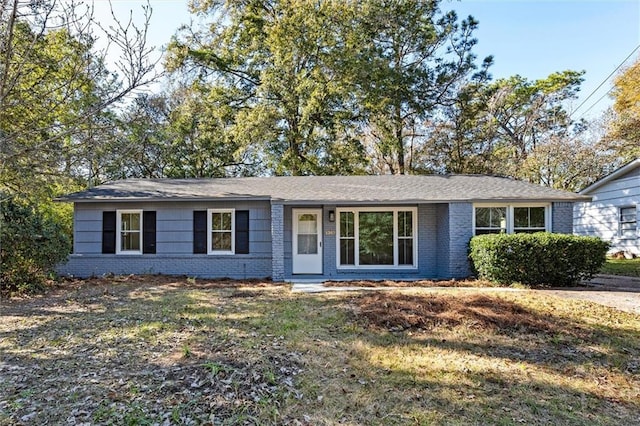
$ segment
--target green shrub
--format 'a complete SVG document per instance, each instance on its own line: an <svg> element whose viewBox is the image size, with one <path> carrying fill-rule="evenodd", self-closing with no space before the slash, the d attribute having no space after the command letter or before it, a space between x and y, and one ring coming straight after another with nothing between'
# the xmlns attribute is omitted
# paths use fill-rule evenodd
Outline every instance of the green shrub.
<svg viewBox="0 0 640 426"><path fill-rule="evenodd" d="M70 238L61 225L56 221L54 216L40 211L33 206L9 198L2 201L0 208L0 296L8 296L15 294L35 293L43 290L45 282L54 266L65 259L71 248Z"/></svg>
<svg viewBox="0 0 640 426"><path fill-rule="evenodd" d="M525 284L567 286L576 285L582 280L588 279L598 272L605 261L605 257L609 244L597 238L540 232L531 234L489 234L472 237L470 244L470 256L473 266L479 277L503 284L511 284L517 282Z"/></svg>

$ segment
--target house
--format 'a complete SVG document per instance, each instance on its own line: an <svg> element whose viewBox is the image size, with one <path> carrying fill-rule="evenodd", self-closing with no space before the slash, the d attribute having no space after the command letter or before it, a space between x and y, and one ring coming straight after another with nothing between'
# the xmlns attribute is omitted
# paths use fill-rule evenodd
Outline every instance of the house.
<svg viewBox="0 0 640 426"><path fill-rule="evenodd" d="M581 191L580 194L592 197L592 201L588 201L576 203L574 207L574 233L580 235L597 236L611 243L610 253L623 252L627 255L640 256L640 231L638 227L640 216L640 157L620 168Z"/></svg>
<svg viewBox="0 0 640 426"><path fill-rule="evenodd" d="M275 280L462 278L469 275L468 243L473 234L547 231L571 234L573 203L587 198L578 195L501 177L475 175L258 177L211 179L130 179L109 183L58 199L74 203L74 252L59 269L59 273L82 277L105 274L140 274L155 273L204 277L259 278L270 277Z"/></svg>

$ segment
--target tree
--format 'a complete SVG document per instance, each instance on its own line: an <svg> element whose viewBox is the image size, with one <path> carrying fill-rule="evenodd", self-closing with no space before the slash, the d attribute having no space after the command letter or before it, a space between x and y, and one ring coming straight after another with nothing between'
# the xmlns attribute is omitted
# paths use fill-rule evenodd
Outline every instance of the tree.
<svg viewBox="0 0 640 426"><path fill-rule="evenodd" d="M92 126L103 125L109 116L109 109L121 102L132 92L152 80L153 62L149 60L150 49L146 46L146 30L150 9L146 8L146 24L141 30L130 22L117 22L103 32L110 45L118 48L121 54L114 71L110 71L105 59L110 47L96 48L96 29L100 28L93 19L91 8L70 2L9 0L0 3L0 135L0 188L8 193L29 197L50 195L53 182L61 183L83 174L86 162L81 156L93 151Z"/></svg>
<svg viewBox="0 0 640 426"><path fill-rule="evenodd" d="M614 85L613 96L615 100L613 108L615 114L611 122L607 138L610 147L616 151L623 162L630 161L640 156L640 57L633 64L621 72L614 80Z"/></svg>
<svg viewBox="0 0 640 426"><path fill-rule="evenodd" d="M458 90L476 68L472 47L477 43L472 34L479 24L472 16L459 22L455 12L442 13L438 7L439 2L415 0L402 2L370 1L362 6L359 31L364 48L361 54L362 63L358 64L358 82L363 98L366 128L373 143L374 156L385 162L381 171L402 174L411 172L418 167L412 159L412 154L425 139L423 120L436 114L439 108L452 105L458 98ZM489 57L484 60L483 73L489 67L493 60Z"/></svg>
<svg viewBox="0 0 640 426"><path fill-rule="evenodd" d="M194 12L205 13L212 17L213 23L205 32L186 28L170 44L168 65L171 70L186 72L196 70L193 82L226 113L223 127L216 127L222 132L211 138L207 152L229 151L221 145L231 144L231 149L247 151L278 174L356 173L363 164L362 151L349 128L353 99L343 71L351 62L355 46L349 40L355 7L349 3L270 0L246 2L204 1L194 5Z"/></svg>

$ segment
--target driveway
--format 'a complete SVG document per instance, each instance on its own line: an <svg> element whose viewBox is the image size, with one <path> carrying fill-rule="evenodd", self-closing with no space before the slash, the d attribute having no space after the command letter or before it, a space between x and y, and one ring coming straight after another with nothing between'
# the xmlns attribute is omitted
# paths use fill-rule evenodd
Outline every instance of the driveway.
<svg viewBox="0 0 640 426"><path fill-rule="evenodd" d="M591 301L632 313L640 314L640 278L609 275L597 275L583 287L543 290L535 290L542 292L551 293L559 297Z"/></svg>

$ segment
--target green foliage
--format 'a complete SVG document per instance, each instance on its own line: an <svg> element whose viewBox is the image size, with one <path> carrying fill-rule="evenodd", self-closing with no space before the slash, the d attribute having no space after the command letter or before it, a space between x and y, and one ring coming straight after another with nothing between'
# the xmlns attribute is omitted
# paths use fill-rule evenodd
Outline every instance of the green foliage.
<svg viewBox="0 0 640 426"><path fill-rule="evenodd" d="M595 237L588 237L549 233L535 233L531 234L489 234L472 237L470 244L470 258L479 277L503 284L521 283L523 284L569 286L578 284L582 280L588 279L598 272L605 261L605 257L609 244Z"/></svg>
<svg viewBox="0 0 640 426"><path fill-rule="evenodd" d="M0 271L0 295L7 296L17 293L34 293L42 290L46 279L55 265L64 260L71 249L70 239L64 228L56 218L56 214L50 211L42 212L33 207L12 198L4 199L1 205L0 224L0 256L2 267Z"/></svg>

